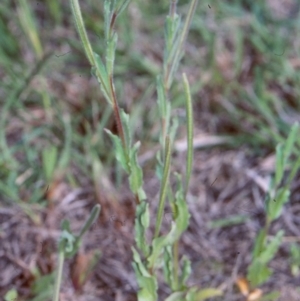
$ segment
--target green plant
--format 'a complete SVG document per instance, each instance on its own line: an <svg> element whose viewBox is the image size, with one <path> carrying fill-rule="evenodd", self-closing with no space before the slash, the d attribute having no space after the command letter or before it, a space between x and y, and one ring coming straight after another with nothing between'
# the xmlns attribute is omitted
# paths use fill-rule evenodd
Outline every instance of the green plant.
<svg viewBox="0 0 300 301"><path fill-rule="evenodd" d="M178 252L178 247L180 236L188 228L189 216L186 200L187 191L192 170L193 148L193 129L192 104L187 76L183 73L183 82L185 93L187 117L187 140L188 148L187 153L185 182L182 184L182 176L174 173L178 187L174 193L171 188L170 172L171 166L171 153L179 121L175 118L171 119L170 89L173 82L175 73L183 54L183 47L198 0L192 0L185 23L181 26L181 19L176 12L177 0L170 1L170 11L165 23L165 45L162 74L157 77L157 89L158 105L161 128L160 143L161 149L157 154L157 175L161 183L159 200L155 231L151 243L147 242L145 234L149 227L150 221L149 205L146 201L146 195L143 189L143 172L137 160L137 155L141 142L132 143L132 132L129 115L119 108L113 78L115 53L118 38L114 28L116 20L129 3L129 0L110 1L106 0L104 4L105 33L104 37L105 51L105 61L99 55L94 52L88 38L83 21L78 0L70 0L73 14L78 32L80 36L86 55L92 67L92 72L98 80L102 92L108 104L112 106L118 131L118 136L106 129L106 133L110 136L114 144L116 158L128 175L130 188L134 195L136 202L135 239L136 245L140 252L133 246L133 266L140 289L138 293L138 300L153 301L158 299L157 291L158 287L157 276L157 268L163 267L165 280L173 293L165 300L204 300L211 297L221 295L221 291L210 288L202 290L186 287L186 281L191 273L190 261L183 255L181 270ZM167 198L174 213L170 232L164 236L160 234L163 214Z"/></svg>
<svg viewBox="0 0 300 301"><path fill-rule="evenodd" d="M299 134L299 126L296 122L291 128L289 135L284 144L279 144L276 149L276 163L275 174L271 182L270 187L265 200L266 222L264 228L260 230L256 238L252 257L252 261L248 269L247 279L248 279L252 288L254 288L262 284L270 278L273 272L268 267L269 262L274 258L281 244L281 240L284 234L284 231L280 230L272 240L268 241L267 236L271 223L281 215L284 204L289 201L291 183L300 167L300 157L297 142L297 138ZM288 167L291 169L286 180L284 177L284 172ZM296 159L291 159L291 155L295 155Z"/></svg>
<svg viewBox="0 0 300 301"><path fill-rule="evenodd" d="M16 299L18 295L17 291L14 289L9 290L5 295L4 298L5 301L12 301L16 300Z"/></svg>
<svg viewBox="0 0 300 301"><path fill-rule="evenodd" d="M298 277L300 273L300 248L298 244L292 244L290 248L290 252L291 258L290 264L291 272L294 277Z"/></svg>
<svg viewBox="0 0 300 301"><path fill-rule="evenodd" d="M77 253L80 246L81 240L83 236L86 232L97 219L99 215L101 209L100 205L96 205L93 209L89 217L83 226L79 234L80 235L75 235L71 232L70 228L69 221L65 220L62 223L62 233L60 238L59 247L59 253L58 270L56 276L54 292L52 301L59 301L59 294L62 278L63 265L65 258L71 258Z"/></svg>

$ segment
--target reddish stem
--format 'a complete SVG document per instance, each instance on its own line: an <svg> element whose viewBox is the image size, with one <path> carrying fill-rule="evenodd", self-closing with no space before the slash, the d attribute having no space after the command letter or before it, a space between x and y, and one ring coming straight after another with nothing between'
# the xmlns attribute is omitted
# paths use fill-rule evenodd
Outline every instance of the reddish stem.
<svg viewBox="0 0 300 301"><path fill-rule="evenodd" d="M124 150L126 151L127 148L125 139L124 132L123 128L120 114L120 110L116 99L115 91L114 89L112 76L110 76L110 85L113 102L113 107L115 118L117 125L118 132L119 136L121 139Z"/></svg>

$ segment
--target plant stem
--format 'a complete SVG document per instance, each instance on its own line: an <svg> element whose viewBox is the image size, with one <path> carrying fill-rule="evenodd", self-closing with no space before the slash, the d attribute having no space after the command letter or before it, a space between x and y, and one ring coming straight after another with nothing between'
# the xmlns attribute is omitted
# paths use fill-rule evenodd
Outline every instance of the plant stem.
<svg viewBox="0 0 300 301"><path fill-rule="evenodd" d="M163 175L162 184L160 192L160 197L158 211L156 223L154 239L158 237L160 231L162 220L164 207L167 190L169 177L170 170L171 150L170 143L170 139L167 135L165 144L166 146L165 158L164 163L164 170Z"/></svg>
<svg viewBox="0 0 300 301"><path fill-rule="evenodd" d="M125 139L124 131L122 122L120 114L120 109L117 101L115 92L114 88L112 74L110 77L110 85L112 101L113 105L113 109L117 126L119 136L121 139L123 147L126 153L127 153L127 147Z"/></svg>
<svg viewBox="0 0 300 301"><path fill-rule="evenodd" d="M135 196L136 204L140 204L141 202L139 197L138 194L135 194Z"/></svg>
<svg viewBox="0 0 300 301"><path fill-rule="evenodd" d="M64 259L64 251L60 251L59 254L59 260L58 267L57 276L55 284L55 289L52 301L59 301L59 295L62 278L62 275Z"/></svg>
<svg viewBox="0 0 300 301"><path fill-rule="evenodd" d="M169 14L173 19L176 13L177 1L178 0L171 0L170 10Z"/></svg>
<svg viewBox="0 0 300 301"><path fill-rule="evenodd" d="M179 239L175 241L173 247L173 255L174 275L175 288L177 291L178 287L179 269Z"/></svg>
<svg viewBox="0 0 300 301"><path fill-rule="evenodd" d="M111 19L109 32L110 36L111 36L114 26L117 16L116 12L114 12Z"/></svg>

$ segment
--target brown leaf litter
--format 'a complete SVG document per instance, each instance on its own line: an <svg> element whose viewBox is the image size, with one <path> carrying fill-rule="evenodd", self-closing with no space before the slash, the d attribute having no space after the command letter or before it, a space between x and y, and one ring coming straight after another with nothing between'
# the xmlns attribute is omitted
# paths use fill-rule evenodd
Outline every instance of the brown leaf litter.
<svg viewBox="0 0 300 301"><path fill-rule="evenodd" d="M253 159L245 157L244 152L222 151L221 156L217 149L208 152L204 151L195 154L194 174L188 199L188 203L191 216L189 228L180 241L180 254L185 254L192 260L193 273L188 283L201 287L223 287L225 292L224 300L242 300L241 295L234 285L237 275L246 275L246 269L251 259L251 251L256 234L264 222L263 203L265 193L258 181L248 175L247 171L251 169L261 177L260 172L262 161L255 165ZM131 264L132 256L131 246L134 241L134 203L130 192L123 187L117 194L118 203L114 206L105 196L100 199L102 207L100 218L84 238L80 253L75 259L65 261L61 300L136 300L137 284ZM59 226L63 218L71 220L71 229L77 234L96 201L94 190L90 188L73 190L69 188L63 198L51 209L32 209L43 221L41 225L37 225L17 206L0 209L1 233L0 269L1 267L0 292L3 296L8 288L15 287L22 297L30 298L30 287L35 279L34 268L38 268L43 276L53 272L57 264L57 242L60 233ZM288 252L289 242L284 240L283 244L271 265L275 270L274 275L263 287L264 291L276 290L289 286L296 289L297 280L290 275L288 263ZM300 221L295 214L298 210L292 197L291 203L287 205L283 216L273 223L270 235L274 235L279 229L285 229L286 236L293 237L300 235L299 231L295 232ZM145 185L151 208L151 232L155 222L152 214L157 208L159 185L152 175L146 173ZM77 291L73 284L78 280L77 271L86 269L91 254L98 249L102 254L92 274L88 276L81 290ZM210 221L231 216L235 214L247 214L250 218L242 224L223 228L210 229L207 225ZM160 280L159 289L160 300L171 292ZM169 221L166 217L163 222L163 233L169 230ZM185 154L177 153L177 162L183 162ZM177 163L175 170L180 170L185 167ZM298 181L292 186L297 192Z"/></svg>

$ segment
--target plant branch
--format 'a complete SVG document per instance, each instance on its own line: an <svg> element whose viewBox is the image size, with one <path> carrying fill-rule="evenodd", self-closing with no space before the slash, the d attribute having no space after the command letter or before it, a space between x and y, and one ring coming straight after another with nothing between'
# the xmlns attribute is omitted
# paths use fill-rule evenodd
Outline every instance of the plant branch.
<svg viewBox="0 0 300 301"><path fill-rule="evenodd" d="M165 146L166 144L166 150L164 164L164 170L163 175L162 184L160 192L160 197L158 211L155 231L154 238L157 238L159 234L161 226L165 201L167 191L169 176L170 171L171 151L170 140L169 136L167 136Z"/></svg>
<svg viewBox="0 0 300 301"><path fill-rule="evenodd" d="M60 251L59 254L59 260L58 267L57 276L55 284L55 289L52 301L59 301L59 296L60 288L62 280L62 275L64 259L64 251Z"/></svg>

